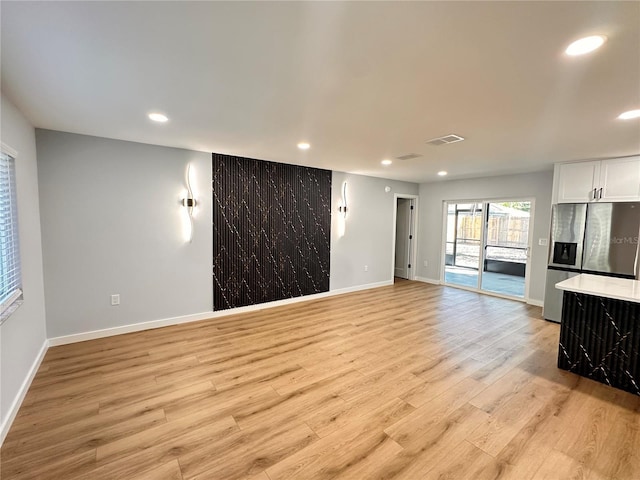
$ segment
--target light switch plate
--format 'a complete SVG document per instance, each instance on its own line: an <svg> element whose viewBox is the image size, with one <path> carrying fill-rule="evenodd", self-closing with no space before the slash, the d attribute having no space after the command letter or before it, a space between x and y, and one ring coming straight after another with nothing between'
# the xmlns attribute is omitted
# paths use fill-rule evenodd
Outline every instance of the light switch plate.
<svg viewBox="0 0 640 480"><path fill-rule="evenodd" d="M540 238L538 242L538 245L541 246L548 246L548 239L546 238Z"/></svg>

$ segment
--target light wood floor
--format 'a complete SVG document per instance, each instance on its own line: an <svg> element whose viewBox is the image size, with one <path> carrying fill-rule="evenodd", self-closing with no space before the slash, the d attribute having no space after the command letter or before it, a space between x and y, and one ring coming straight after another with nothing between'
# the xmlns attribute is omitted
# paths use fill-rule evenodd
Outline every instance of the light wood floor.
<svg viewBox="0 0 640 480"><path fill-rule="evenodd" d="M455 289L401 281L393 286L230 317L50 348L1 451L1 479L148 479L401 479L640 479L640 398L556 369L558 326L542 320L540 308Z"/></svg>

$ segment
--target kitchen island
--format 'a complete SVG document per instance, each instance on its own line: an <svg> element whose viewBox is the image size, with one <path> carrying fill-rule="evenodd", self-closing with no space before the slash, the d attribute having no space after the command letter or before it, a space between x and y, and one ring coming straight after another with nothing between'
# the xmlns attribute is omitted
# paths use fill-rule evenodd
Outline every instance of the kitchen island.
<svg viewBox="0 0 640 480"><path fill-rule="evenodd" d="M563 290L563 301L558 360L558 367L640 396L640 281L585 274L582 274L555 284L557 289Z"/></svg>

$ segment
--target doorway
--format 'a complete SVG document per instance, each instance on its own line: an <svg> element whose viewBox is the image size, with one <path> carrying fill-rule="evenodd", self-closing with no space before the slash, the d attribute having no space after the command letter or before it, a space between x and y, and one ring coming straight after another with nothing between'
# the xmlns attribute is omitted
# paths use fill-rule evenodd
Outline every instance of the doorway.
<svg viewBox="0 0 640 480"><path fill-rule="evenodd" d="M445 284L506 297L524 300L528 294L529 256L531 241L533 210L533 200L455 202L446 202L444 215L446 228L444 244L443 267L443 275Z"/></svg>
<svg viewBox="0 0 640 480"><path fill-rule="evenodd" d="M394 217L394 225L395 223L393 242L393 270L392 274L395 279L402 279L413 280L415 277L414 271L416 219L417 217L417 197L408 195L395 194Z"/></svg>

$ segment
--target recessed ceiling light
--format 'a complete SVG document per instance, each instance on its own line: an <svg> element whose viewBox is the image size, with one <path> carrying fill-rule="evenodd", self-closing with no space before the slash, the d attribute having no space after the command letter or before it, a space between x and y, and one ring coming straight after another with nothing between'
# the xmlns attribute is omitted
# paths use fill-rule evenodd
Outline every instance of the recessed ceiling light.
<svg viewBox="0 0 640 480"><path fill-rule="evenodd" d="M445 176L449 173L446 171L440 171L436 174L439 176Z"/></svg>
<svg viewBox="0 0 640 480"><path fill-rule="evenodd" d="M306 150L310 148L310 144L305 142L302 142L297 144L297 147L302 150Z"/></svg>
<svg viewBox="0 0 640 480"><path fill-rule="evenodd" d="M381 161L381 164L387 166L392 164L392 161L388 159L386 159Z"/></svg>
<svg viewBox="0 0 640 480"><path fill-rule="evenodd" d="M606 40L606 37L602 35L594 35L577 40L570 44L565 51L566 54L572 56L582 55L591 52L595 50L604 44Z"/></svg>
<svg viewBox="0 0 640 480"><path fill-rule="evenodd" d="M159 113L150 113L147 117L153 121L163 123L168 121L168 117L166 115Z"/></svg>
<svg viewBox="0 0 640 480"><path fill-rule="evenodd" d="M636 110L632 110L622 113L616 118L626 120L640 118L640 109L634 109Z"/></svg>

